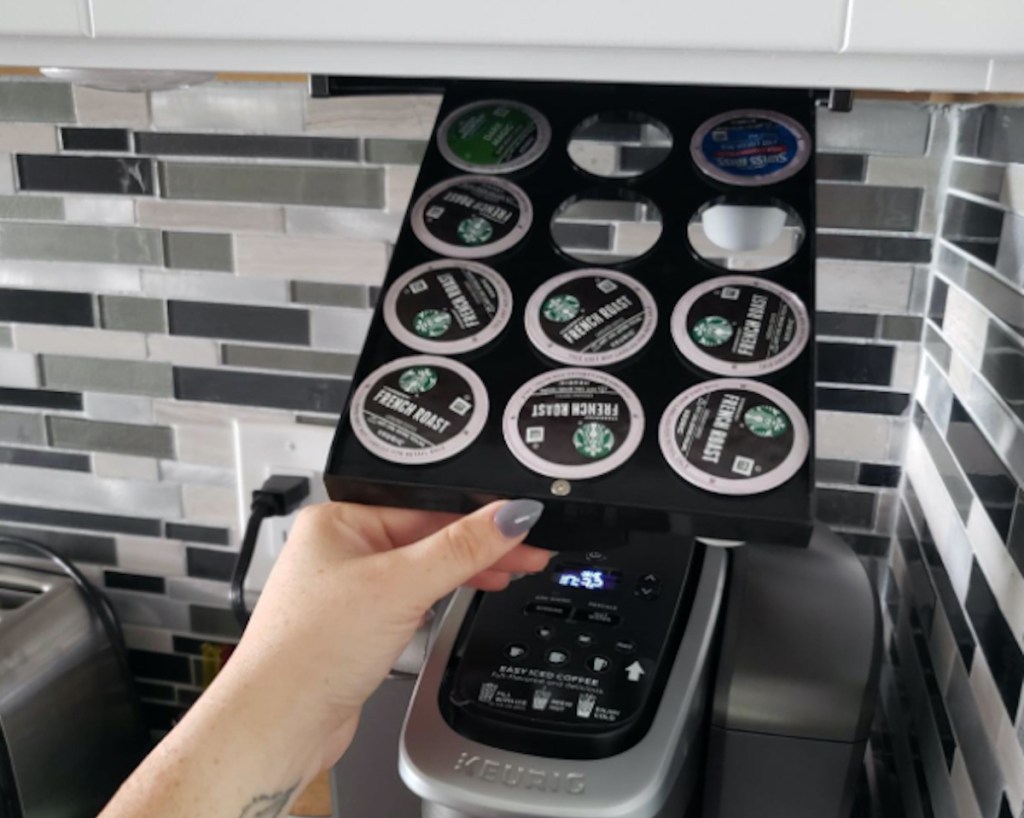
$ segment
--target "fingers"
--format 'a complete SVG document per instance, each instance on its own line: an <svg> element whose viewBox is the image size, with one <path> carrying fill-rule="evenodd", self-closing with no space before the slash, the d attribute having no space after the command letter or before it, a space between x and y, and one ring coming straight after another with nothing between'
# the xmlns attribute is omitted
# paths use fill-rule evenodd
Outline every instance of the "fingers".
<svg viewBox="0 0 1024 818"><path fill-rule="evenodd" d="M543 504L533 500L515 500L488 505L452 523L411 545L395 551L390 555L398 563L396 579L405 585L404 591L422 605L427 606L488 570L520 544L543 512Z"/></svg>
<svg viewBox="0 0 1024 818"><path fill-rule="evenodd" d="M544 570L547 566L554 553L545 549L537 548L527 545L520 545L509 552L491 566L492 570L510 573L534 573Z"/></svg>
<svg viewBox="0 0 1024 818"><path fill-rule="evenodd" d="M504 572L492 571L485 571L468 580L464 586L483 591L501 591L508 587L512 580L510 574Z"/></svg>

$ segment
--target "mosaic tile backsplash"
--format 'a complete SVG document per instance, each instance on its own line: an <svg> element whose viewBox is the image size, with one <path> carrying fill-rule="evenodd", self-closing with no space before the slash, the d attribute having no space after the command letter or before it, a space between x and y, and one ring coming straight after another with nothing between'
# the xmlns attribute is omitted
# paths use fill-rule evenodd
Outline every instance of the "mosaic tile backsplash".
<svg viewBox="0 0 1024 818"><path fill-rule="evenodd" d="M106 92L23 78L0 79L0 531L41 540L69 557L107 591L122 616L151 727L164 729L194 700L209 677L211 656L238 637L228 606L227 582L238 546L237 423L332 424L342 404L439 101L431 96L311 99L303 85L224 83L147 94ZM864 100L850 114L820 112L818 151L818 515L852 542L884 590L892 640L885 701L872 751L900 770L899 783L878 780L906 802L906 815L1018 816L1024 804L1024 752L1018 730L1024 624L1024 523L1019 485L1024 476L1021 257L1024 252L1024 156L1009 134L1024 113L1010 109L947 110L915 103Z"/></svg>

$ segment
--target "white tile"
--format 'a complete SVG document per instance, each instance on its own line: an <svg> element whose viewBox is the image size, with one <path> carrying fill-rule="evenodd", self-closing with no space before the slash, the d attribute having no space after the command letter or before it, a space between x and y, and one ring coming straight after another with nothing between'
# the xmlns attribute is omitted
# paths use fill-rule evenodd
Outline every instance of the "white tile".
<svg viewBox="0 0 1024 818"><path fill-rule="evenodd" d="M967 521L967 534L982 572L989 584L1001 611L1017 640L1019 646L1024 651L1024 579L981 503L975 498L972 502Z"/></svg>
<svg viewBox="0 0 1024 818"><path fill-rule="evenodd" d="M164 484L122 479L102 478L89 474L40 468L2 465L0 469L0 495L8 502L36 505L45 499L47 505L64 508L124 514L127 509L142 511L147 517L180 517L182 505L179 487L173 484Z"/></svg>
<svg viewBox="0 0 1024 818"><path fill-rule="evenodd" d="M887 458L890 430L890 424L887 419L856 413L847 413L827 411L817 411L816 416L816 454L817 458L848 460L860 462L884 462Z"/></svg>
<svg viewBox="0 0 1024 818"><path fill-rule="evenodd" d="M250 407L158 399L154 401L154 416L157 423L167 425L207 425L227 430L225 433L229 438L233 435L232 424L234 420L274 423L292 423L294 415L289 411Z"/></svg>
<svg viewBox="0 0 1024 818"><path fill-rule="evenodd" d="M181 89L150 93L153 126L161 130L208 130L253 133L294 133L303 130L303 100L307 90L301 85L274 86L267 84L230 83L224 85L210 84Z"/></svg>
<svg viewBox="0 0 1024 818"><path fill-rule="evenodd" d="M321 307L310 308L311 315L311 346L316 349L326 349L357 353L362 350L373 312L368 309Z"/></svg>
<svg viewBox="0 0 1024 818"><path fill-rule="evenodd" d="M229 488L221 486L185 484L181 486L184 515L190 522L234 529L237 523L237 493L234 487Z"/></svg>
<svg viewBox="0 0 1024 818"><path fill-rule="evenodd" d="M961 751L957 748L950 773L950 781L956 807L956 815L960 818L985 818L981 813L964 761Z"/></svg>
<svg viewBox="0 0 1024 818"><path fill-rule="evenodd" d="M972 367L979 368L984 358L986 333L988 324L988 314L980 304L955 285L951 285L948 290L943 326L943 334L956 351L960 353Z"/></svg>
<svg viewBox="0 0 1024 818"><path fill-rule="evenodd" d="M404 216L404 210L378 211L359 208L327 208L290 206L285 208L286 229L289 234L310 235L330 235L372 241L394 243L397 239Z"/></svg>
<svg viewBox="0 0 1024 818"><path fill-rule="evenodd" d="M817 265L817 310L822 311L853 312L870 312L899 314L907 312L914 269L912 265L888 263L872 263L826 259L819 259Z"/></svg>
<svg viewBox="0 0 1024 818"><path fill-rule="evenodd" d="M243 278L221 273L206 274L177 272L169 273L146 271L142 273L142 290L145 294L165 298L234 303L288 303L288 285L286 280Z"/></svg>
<svg viewBox="0 0 1024 818"><path fill-rule="evenodd" d="M892 389L903 392L912 392L917 383L921 362L921 346L916 343L898 343L896 349L892 374Z"/></svg>
<svg viewBox="0 0 1024 818"><path fill-rule="evenodd" d="M30 153L51 154L57 152L56 128L52 125L32 123L0 123L0 153Z"/></svg>
<svg viewBox="0 0 1024 818"><path fill-rule="evenodd" d="M159 464L160 479L171 482L193 484L234 489L237 482L235 471L227 468L183 462L175 460L161 460ZM186 513L186 517L192 516Z"/></svg>
<svg viewBox="0 0 1024 818"><path fill-rule="evenodd" d="M110 421L138 424L151 424L153 420L153 399L148 397L104 393L86 392L84 396L84 409L86 417L97 420Z"/></svg>
<svg viewBox="0 0 1024 818"><path fill-rule="evenodd" d="M235 455L232 433L229 426L198 426L180 425L175 427L178 453L179 459L185 462L225 467L234 467Z"/></svg>
<svg viewBox="0 0 1024 818"><path fill-rule="evenodd" d="M1006 785L1006 795L1011 808L1011 814L1019 816L1024 808L1024 753L1012 724L1006 719L1003 723L994 743L994 750L1001 763Z"/></svg>
<svg viewBox="0 0 1024 818"><path fill-rule="evenodd" d="M118 536L116 542L118 564L121 570L165 577L182 576L186 574L185 544L180 541L157 538Z"/></svg>
<svg viewBox="0 0 1024 818"><path fill-rule="evenodd" d="M173 651L173 641L171 631L135 625L126 625L122 628L127 648L132 649L169 653ZM124 569L128 571L137 569Z"/></svg>
<svg viewBox="0 0 1024 818"><path fill-rule="evenodd" d="M1009 724L1009 718L994 680L983 651L979 650L975 654L968 677L968 682L979 713L981 725L985 732L988 743L994 745L1003 722Z"/></svg>
<svg viewBox="0 0 1024 818"><path fill-rule="evenodd" d="M223 230L235 232L282 232L285 226L284 207L271 205L250 205L141 199L136 202L136 215L139 226L165 228L196 228L204 230Z"/></svg>
<svg viewBox="0 0 1024 818"><path fill-rule="evenodd" d="M387 264L386 249L384 243L331 237L253 235L235 236L235 263L238 276L248 278L294 279L349 284L379 284L383 279Z"/></svg>
<svg viewBox="0 0 1024 818"><path fill-rule="evenodd" d="M386 171L386 206L388 211L395 213L403 213L408 209L419 168L412 166L387 166Z"/></svg>
<svg viewBox="0 0 1024 818"><path fill-rule="evenodd" d="M26 388L36 388L39 384L38 371L35 356L27 352L19 352L11 350L0 350L0 385L7 387Z"/></svg>
<svg viewBox="0 0 1024 818"><path fill-rule="evenodd" d="M146 337L147 356L150 360L170 363L181 366L215 366L218 362L218 352L217 343L210 339L153 334Z"/></svg>
<svg viewBox="0 0 1024 818"><path fill-rule="evenodd" d="M117 92L94 89L81 86L74 86L73 91L77 120L80 125L110 127L115 126L148 128L150 123L148 96L144 93Z"/></svg>
<svg viewBox="0 0 1024 818"><path fill-rule="evenodd" d="M141 271L130 267L44 262L13 262L5 260L0 266L0 286L82 292L131 294L141 291Z"/></svg>
<svg viewBox="0 0 1024 818"><path fill-rule="evenodd" d="M105 594L110 598L123 623L127 625L139 625L153 628L168 629L180 632L188 632L190 626L188 606L180 601L170 599L152 594L140 593L111 589L104 589Z"/></svg>
<svg viewBox="0 0 1024 818"><path fill-rule="evenodd" d="M158 459L108 453L95 452L92 456L93 462L93 472L99 477L105 477L132 480L158 481Z"/></svg>
<svg viewBox="0 0 1024 818"><path fill-rule="evenodd" d="M1024 164L1011 164L1006 166L1002 189L999 198L1000 202L1016 212L1024 214Z"/></svg>
<svg viewBox="0 0 1024 818"><path fill-rule="evenodd" d="M367 137L373 136L403 138L426 139L431 135L441 100L441 96L431 95L357 96L322 98L306 98L305 125L307 131L336 135Z"/></svg>
<svg viewBox="0 0 1024 818"><path fill-rule="evenodd" d="M15 175L13 157L9 154L0 153L0 194L9 194L14 193L16 187L15 182Z"/></svg>
<svg viewBox="0 0 1024 818"><path fill-rule="evenodd" d="M81 223L131 225L135 223L135 214L134 201L129 198L77 196L66 196L65 201L65 217L67 221Z"/></svg>
<svg viewBox="0 0 1024 818"><path fill-rule="evenodd" d="M22 324L13 326L15 348L35 353L68 354L87 357L143 360L146 356L145 336L141 333L126 332L76 327L67 327L37 324Z"/></svg>
<svg viewBox="0 0 1024 818"><path fill-rule="evenodd" d="M169 598L211 607L228 608L230 604L229 583L192 578L169 578L167 582L167 593Z"/></svg>

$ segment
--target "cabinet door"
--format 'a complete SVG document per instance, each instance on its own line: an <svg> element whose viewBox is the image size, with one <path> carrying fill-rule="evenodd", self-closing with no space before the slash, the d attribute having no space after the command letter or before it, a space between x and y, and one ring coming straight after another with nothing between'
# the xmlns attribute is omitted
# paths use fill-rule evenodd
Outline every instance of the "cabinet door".
<svg viewBox="0 0 1024 818"><path fill-rule="evenodd" d="M615 0L524 0L505 5L475 4L460 0L377 0L370 2L347 0L177 0L173 2L140 2L136 0L91 0L97 37L132 37L279 40L366 43L443 43L480 45L536 45L582 47L622 46L678 49L776 50L829 52L839 49L844 16L838 0L733 0L727 4L696 0L643 0L630 4Z"/></svg>
<svg viewBox="0 0 1024 818"><path fill-rule="evenodd" d="M88 28L87 0L0 0L0 35L59 36L84 36L89 33Z"/></svg>
<svg viewBox="0 0 1024 818"><path fill-rule="evenodd" d="M1020 0L850 0L853 4L847 51L859 53L922 54L948 54L984 56L1013 55L1024 56L1024 2Z"/></svg>

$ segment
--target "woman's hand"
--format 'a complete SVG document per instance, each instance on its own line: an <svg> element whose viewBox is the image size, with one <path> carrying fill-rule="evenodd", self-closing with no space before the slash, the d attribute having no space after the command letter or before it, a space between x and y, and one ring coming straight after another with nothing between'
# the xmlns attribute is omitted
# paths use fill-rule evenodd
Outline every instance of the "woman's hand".
<svg viewBox="0 0 1024 818"><path fill-rule="evenodd" d="M268 818L282 814L304 784L322 769L336 762L352 739L362 704L386 676L432 605L462 584L493 591L506 587L513 573L543 571L552 553L520 544L542 513L543 505L530 499L491 504L465 517L433 513L328 503L303 510L261 596L242 640L220 676L119 792L100 818L133 818L158 814L165 818L194 818L195 814L229 817L257 815Z"/></svg>

